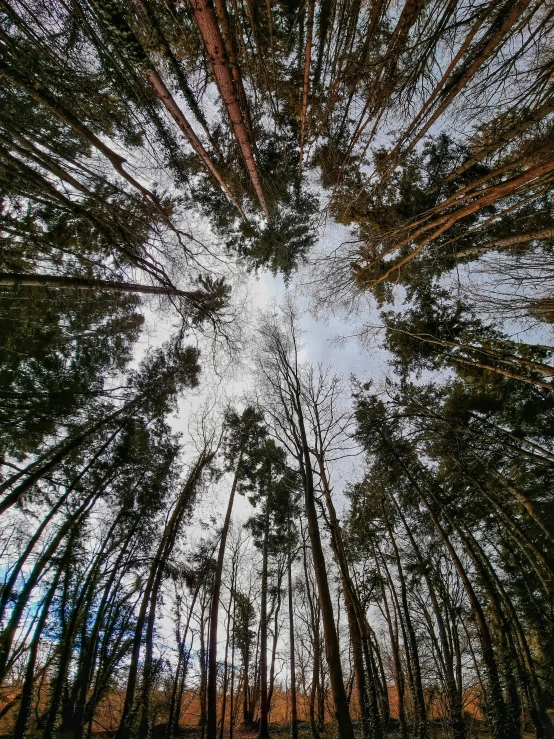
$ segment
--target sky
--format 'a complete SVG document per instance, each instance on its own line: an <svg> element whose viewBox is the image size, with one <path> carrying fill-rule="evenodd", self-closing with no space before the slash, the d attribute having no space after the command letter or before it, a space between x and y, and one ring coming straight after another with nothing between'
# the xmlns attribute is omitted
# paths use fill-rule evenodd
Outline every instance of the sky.
<svg viewBox="0 0 554 739"><path fill-rule="evenodd" d="M340 311L325 315L314 309L309 284L313 276L313 265L309 263L299 269L286 287L281 276L275 276L265 270L238 280L237 293L244 306L241 316L251 346L250 357L240 365L225 366L224 360L215 371L205 352L201 360L202 370L198 389L185 392L171 421L174 430L182 434L184 464L196 456L199 419L207 406L215 426L220 426L221 413L228 399L239 407L245 395L252 395L255 390L255 378L252 369L255 346L256 327L265 312L282 302L289 293L298 308L301 337L301 359L314 365L321 364L343 378L345 389L345 404L351 400L350 379L354 375L360 382L372 379L379 383L386 373L386 354L382 349L363 346L355 335L363 323L377 323L377 311L369 309L367 313L353 316ZM211 538L223 522L231 484L231 475L227 474L217 482L208 482L196 503L192 517L184 531L183 545L186 551L194 551L199 539ZM330 465L331 482L336 507L340 517L349 504L344 492L349 483L360 480L363 474L364 460L361 454L354 454ZM139 343L136 361L150 348L156 347L172 335L171 317L161 312L149 309L146 302L146 327ZM321 228L312 254L320 256L327 254L352 237L351 231L327 218ZM232 520L236 531L240 530L254 511L246 498L239 495L235 498ZM163 619L162 632L171 633L170 617L167 613ZM350 337L338 342L339 337Z"/></svg>
<svg viewBox="0 0 554 739"><path fill-rule="evenodd" d="M309 285L313 270L311 263L302 266L286 287L282 277L264 271L250 275L238 289L246 296L242 318L253 343L257 326L265 311L269 311L290 295L298 308L301 337L301 360L331 368L345 381L345 403L350 401L350 377L354 376L361 381L372 379L379 383L386 371L386 353L377 347L371 350L363 346L355 335L363 323L377 323L377 311L354 317L340 312L324 315L314 310ZM240 404L241 396L252 394L255 389L255 378L247 360L238 367L224 367L219 377L208 362L204 364L198 390L185 394L173 419L173 429L182 433L187 451L185 459L194 454L194 446L190 444L201 411L207 404L216 418L227 398ZM228 473L218 482L208 482L195 507L193 516L184 533L183 544L185 550L193 551L200 539L211 539L225 516L232 477ZM349 504L343 492L349 482L362 478L364 464L362 455L349 457L331 466L331 480L335 502L339 516ZM329 253L351 237L351 231L327 218L313 252L318 255ZM173 649L173 616L169 597L159 623L157 648L166 654ZM148 314L147 329L143 337L141 351L168 338L171 332L157 314ZM246 498L239 495L234 500L232 520L233 537L237 535L254 511ZM246 556L241 577L244 582L255 573L251 557ZM223 608L220 614L218 640L221 653L225 631ZM339 337L350 337L338 342Z"/></svg>
<svg viewBox="0 0 554 739"><path fill-rule="evenodd" d="M292 297L298 309L301 339L301 360L315 365L320 364L342 377L345 385L345 402L349 402L351 376L363 382L372 379L379 383L386 373L386 353L376 345L370 349L359 341L356 335L363 323L378 323L377 312L368 305L368 312L354 316L339 310L323 315L321 311L315 311L310 286L313 275L313 265L311 261L302 266L286 286L281 275L275 276L265 269L245 277L237 287L242 308L241 315L247 347L246 357L227 364L223 356L215 369L206 351L201 356L202 371L199 388L193 392L187 391L179 402L178 410L171 420L174 429L183 434L186 460L195 450L190 438L198 435L198 418L207 406L214 418L218 418L227 400L239 405L244 396L252 396L255 391L255 379L252 366L255 353L256 328L265 312L274 309L288 296ZM172 332L171 319L160 312L146 308L146 327L138 346L138 357L169 338ZM351 231L327 217L320 229L318 240L313 249L313 254L319 257L329 253L352 237ZM355 476L359 479L363 462L359 457L337 465L333 471L338 510L342 509L346 502L342 493L346 484ZM198 517L222 517L222 507L226 506L227 486L224 481L205 497L197 512ZM237 504L237 516L249 516L250 510L247 502L239 500Z"/></svg>

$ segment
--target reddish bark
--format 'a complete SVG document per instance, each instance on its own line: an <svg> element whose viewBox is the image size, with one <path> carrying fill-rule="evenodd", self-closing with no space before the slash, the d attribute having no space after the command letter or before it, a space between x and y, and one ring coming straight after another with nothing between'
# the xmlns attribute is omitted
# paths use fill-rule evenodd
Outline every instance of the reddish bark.
<svg viewBox="0 0 554 739"><path fill-rule="evenodd" d="M184 115L176 103L173 97L165 84L159 75L155 70L151 69L147 73L148 79L159 98L188 140L194 150L198 155L206 168L216 180L240 214L244 215L240 206L234 196L229 189L222 176L201 143Z"/></svg>
<svg viewBox="0 0 554 739"><path fill-rule="evenodd" d="M404 246L434 228L430 235L424 237L418 246L397 262L390 262L391 266L373 280L369 279L366 287L371 288L388 279L403 266L411 261L424 250L426 246L435 240L460 220L514 193L519 189L548 174L554 170L554 159L550 158L529 167L526 171L499 184L474 193L465 193L464 200L474 199L457 210L444 215L423 226L397 242L391 247L378 255L373 263L380 261L389 253L400 250ZM449 205L448 201L444 201L439 207L445 207ZM363 270L360 270L360 277L363 285Z"/></svg>
<svg viewBox="0 0 554 739"><path fill-rule="evenodd" d="M238 63L237 54L233 40L233 36L230 22L226 7L225 0L214 0L214 4L221 29L221 32L227 54L231 64L231 70L246 126L250 137L253 138L252 127L247 100Z"/></svg>
<svg viewBox="0 0 554 739"><path fill-rule="evenodd" d="M248 173L260 204L265 215L269 219L269 211L265 198L247 129L237 94L230 62L218 23L217 15L210 0L189 0L200 32L219 92L223 101L236 139L244 159Z"/></svg>

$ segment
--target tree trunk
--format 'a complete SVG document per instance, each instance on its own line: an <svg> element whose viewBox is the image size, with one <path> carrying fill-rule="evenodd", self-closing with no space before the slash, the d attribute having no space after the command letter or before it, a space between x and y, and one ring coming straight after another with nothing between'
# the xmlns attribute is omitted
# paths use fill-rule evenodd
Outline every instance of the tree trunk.
<svg viewBox="0 0 554 739"><path fill-rule="evenodd" d="M74 705L67 693L63 699L65 686L73 653L74 644L79 621L82 617L86 620L88 609L83 607L88 598L90 604L94 596L94 589L100 574L100 566L105 556L110 554L110 550L106 551L107 545L120 519L121 512L114 521L107 536L101 546L99 555L93 560L90 570L80 591L75 591L76 598L72 606L69 620L63 626L60 642L60 651L57 662L57 670L50 682L50 703L46 718L44 730L44 739L53 739L56 731L56 722L61 703L62 709L62 720L59 730L64 733L68 732L71 728L74 716ZM64 571L69 574L70 566Z"/></svg>
<svg viewBox="0 0 554 739"><path fill-rule="evenodd" d="M428 727L419 656L416 636L410 613L407 588L399 551L384 505L382 507L385 521L395 556L400 585L402 606L408 638L407 646L410 652L413 669L413 675L414 701L416 713L416 738L425 739L428 734Z"/></svg>
<svg viewBox="0 0 554 739"><path fill-rule="evenodd" d="M145 587L134 633L131 660L128 673L124 705L116 737L120 739L126 739L132 732L131 721L135 698L139 665L139 660L145 624L147 625L147 653L143 669L142 710L140 725L140 736L145 736L147 732L150 688L150 674L152 666L152 642L157 595L165 568L174 546L175 540L182 517L195 495L203 471L213 458L214 454L206 449L201 454L190 471L170 518L166 525L149 573L149 577ZM147 624L147 612L149 615Z"/></svg>
<svg viewBox="0 0 554 739"><path fill-rule="evenodd" d="M340 739L354 739L354 734L343 679L338 638L334 620L334 615L320 533L315 500L313 475L309 448L304 427L304 421L300 405L300 393L296 397L296 409L299 425L301 444L301 470L305 496L305 506L317 584L325 638L325 646L335 713Z"/></svg>
<svg viewBox="0 0 554 739"><path fill-rule="evenodd" d="M318 466L331 528L331 545L341 573L341 581L350 633L355 676L362 722L363 735L365 739L382 739L382 730L374 690L372 692L372 701L368 692L364 662L364 655L361 620L362 616L362 610L349 573L347 558L342 539L342 534L332 497L322 452L317 454Z"/></svg>
<svg viewBox="0 0 554 739"><path fill-rule="evenodd" d="M240 477L243 452L242 447L239 454L231 489L225 518L222 530L213 584L208 652L207 712L207 739L216 739L217 733L217 644L218 620L220 593L225 551L235 494Z"/></svg>
<svg viewBox="0 0 554 739"><path fill-rule="evenodd" d="M225 105L234 134L244 159L249 176L265 216L268 220L270 215L263 191L259 173L255 162L251 144L236 91L230 64L226 51L225 44L221 35L215 11L209 0L189 0L211 65L219 92Z"/></svg>
<svg viewBox="0 0 554 739"><path fill-rule="evenodd" d="M506 739L511 735L509 731L505 705L491 636L483 610L467 574L449 538L423 493L418 485L417 490L439 535L444 543L448 551L465 589L474 615L482 647L483 660L485 664L489 684L488 689L489 694L488 707L491 724L491 734L494 739Z"/></svg>
<svg viewBox="0 0 554 739"><path fill-rule="evenodd" d="M83 647L83 660L76 681L76 696L73 726L73 739L82 739L86 719L87 697L91 684L97 652L100 631L103 623L108 602L117 579L119 584L127 569L127 563L122 566L122 561L128 553L128 547L134 534L132 531L123 544L104 589L91 632L86 648Z"/></svg>
<svg viewBox="0 0 554 739"><path fill-rule="evenodd" d="M454 673L453 657L449 642L445 624L432 580L429 573L429 567L425 560L402 511L401 507L393 496L391 496L410 540L413 549L422 568L437 621L443 657L443 666L445 673L445 680L450 712L450 722L454 739L465 739L466 731L463 719L463 700L461 692L458 688Z"/></svg>
<svg viewBox="0 0 554 739"><path fill-rule="evenodd" d="M226 194L229 199L241 215L244 215L241 207L225 182L215 163L212 160L181 110L176 103L173 97L158 73L154 69L149 69L147 75L150 83L161 101L186 137L190 144L201 160L207 170L215 179Z"/></svg>
<svg viewBox="0 0 554 739"><path fill-rule="evenodd" d="M268 693L267 657L268 641L268 605L267 601L268 591L269 523L270 509L269 496L266 496L265 506L266 506L264 530L262 572L261 588L260 623L260 720L259 739L268 739L269 735L268 716L269 710Z"/></svg>
<svg viewBox="0 0 554 739"><path fill-rule="evenodd" d="M182 71L178 61L173 52L158 23L151 6L149 0L138 0L141 9L150 26L153 30L157 40L163 50L163 56L167 61L176 79L190 109L202 127L212 145L215 143L212 138L206 119L196 100L185 76Z"/></svg>
<svg viewBox="0 0 554 739"><path fill-rule="evenodd" d="M131 410L136 401L132 401L121 408L96 422L88 425L75 436L65 440L59 444L50 458L46 462L44 457L51 453L51 449L35 463L31 464L24 470L8 478L0 487L3 491L10 488L12 481L19 479L26 474L29 475L0 501L0 515L13 505L44 476L50 472L73 451L81 446L83 442L96 432L123 413Z"/></svg>
<svg viewBox="0 0 554 739"><path fill-rule="evenodd" d="M235 717L234 712L234 699L235 677L235 655L236 633L236 598L233 598L233 614L232 618L233 622L231 655L231 687L230 691L229 710L230 715L229 722L229 739L233 739Z"/></svg>
<svg viewBox="0 0 554 739"><path fill-rule="evenodd" d="M232 75L248 134L254 143L254 138L247 99L241 76L230 22L225 0L214 0L214 4L221 29L227 55L230 61Z"/></svg>
<svg viewBox="0 0 554 739"><path fill-rule="evenodd" d="M516 610L500 579L491 564L481 546L470 531L463 532L456 526L463 543L482 578L500 626L501 634L505 640L504 648L507 662L505 673L505 681L511 690L512 718L516 723L520 721L519 699L515 682L514 665L522 685L526 690L531 717L536 729L537 739L551 739L554 735L552 724L545 707L546 705L525 634ZM518 640L522 654L520 659L514 644L514 637ZM503 613L503 604L508 612L508 618Z"/></svg>
<svg viewBox="0 0 554 739"><path fill-rule="evenodd" d="M174 296L182 298L194 308L198 308L212 299L219 297L220 293L216 291L212 293L201 290L186 291L180 290L170 285L166 286L157 286L123 282L109 281L99 279L81 278L65 276L37 274L30 274L0 273L0 287L40 287L89 291L98 291L114 293L133 293Z"/></svg>
<svg viewBox="0 0 554 739"><path fill-rule="evenodd" d="M317 688L319 680L320 647L319 624L319 608L316 615L316 604L312 597L312 590L308 573L307 546L304 531L302 531L303 545L302 544L304 578L306 589L306 596L308 604L309 618L309 625L311 628L313 652L312 678L309 697L309 715L312 734L314 739L321 739L316 723L315 704ZM304 682L304 694L307 695L306 686Z"/></svg>
<svg viewBox="0 0 554 739"><path fill-rule="evenodd" d="M292 739L298 739L298 714L297 705L296 672L295 639L292 580L292 558L289 541L289 549L287 557L288 598L289 624L290 669L291 715L291 735ZM289 539L290 537L290 518L289 520Z"/></svg>
<svg viewBox="0 0 554 739"><path fill-rule="evenodd" d="M227 621L225 647L224 668L224 674L222 692L222 702L219 739L224 739L225 720L227 699L228 677L228 672L229 668L228 661L229 646L230 640L231 618L231 608L233 601L233 595L236 579L236 567L234 567L233 572L228 605L227 614Z"/></svg>
<svg viewBox="0 0 554 739"><path fill-rule="evenodd" d="M41 85L30 86L19 73L11 69L4 63L0 61L0 75L5 77L39 103L50 110L52 114L75 131L80 137L105 156L118 174L145 197L159 207L159 204L155 195L141 184L123 169L124 158L112 150L99 138L53 95Z"/></svg>
<svg viewBox="0 0 554 739"><path fill-rule="evenodd" d="M31 709L34 690L35 670L36 661L41 637L45 627L51 603L55 594L62 571L62 562L56 570L54 577L41 606L41 612L29 648L29 654L23 683L19 710L13 731L13 739L24 739L27 734L27 724ZM66 549L64 557L66 567L71 548L71 543Z"/></svg>
<svg viewBox="0 0 554 739"><path fill-rule="evenodd" d="M386 594L384 580L381 574L378 562L377 553L374 546L375 560L380 580L381 593L384 607L384 614L388 629L393 657L393 663L397 694L398 702L398 712L401 735L402 739L407 739L408 736L404 702L404 676L399 651L399 645L398 634L394 627Z"/></svg>
<svg viewBox="0 0 554 739"><path fill-rule="evenodd" d="M67 500L78 484L110 444L123 427L121 425L110 437L106 443L99 449L67 488L42 521L25 548L12 568L8 579L4 584L0 598L0 622L3 622L6 607L9 603L20 573L27 559L40 539L46 528ZM110 467L110 471L113 471L114 467Z"/></svg>
<svg viewBox="0 0 554 739"><path fill-rule="evenodd" d="M207 654L205 634L207 625L208 633L210 626L210 619L209 615L206 623L206 604L204 601L201 608L199 633L200 641L199 657L200 667L200 674L199 697L200 709L198 725L201 731L201 739L204 739L206 731L208 717L207 716Z"/></svg>
<svg viewBox="0 0 554 739"><path fill-rule="evenodd" d="M301 107L300 149L299 156L298 172L300 177L302 173L306 127L307 112L309 85L312 44L313 21L314 13L314 0L307 0L307 15L306 38L304 74Z"/></svg>
<svg viewBox="0 0 554 739"><path fill-rule="evenodd" d="M0 682L2 682L9 667L9 656L13 640L17 632L23 612L29 601L33 590L47 567L51 562L59 546L67 534L83 520L94 504L101 489L97 488L85 498L75 513L67 517L65 522L35 564L17 598L9 620L0 637ZM101 483L102 487L105 480Z"/></svg>
<svg viewBox="0 0 554 739"><path fill-rule="evenodd" d="M273 632L271 654L271 660L269 672L268 705L268 715L271 711L272 699L274 690L275 674L275 667L277 652L279 633L279 625L278 620L281 606L282 586L282 581L283 573L280 566L279 569L277 583L277 602L275 608L273 619Z"/></svg>

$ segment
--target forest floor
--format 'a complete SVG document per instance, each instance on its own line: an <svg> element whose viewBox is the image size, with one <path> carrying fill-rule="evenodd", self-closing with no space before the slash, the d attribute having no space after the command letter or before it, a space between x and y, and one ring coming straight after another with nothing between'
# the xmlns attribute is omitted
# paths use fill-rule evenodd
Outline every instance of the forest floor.
<svg viewBox="0 0 554 739"><path fill-rule="evenodd" d="M290 739L290 727L285 725L270 725L270 739ZM490 739L491 733L480 726L476 725L468 728L468 739ZM233 739L258 739L258 730L244 729L238 727L233 730ZM299 726L299 739L314 739L309 722L302 722ZM431 727L431 739L447 739L450 735L444 733L443 728L437 725ZM325 731L320 732L321 739L337 739L337 734L333 726L327 725ZM189 729L182 733L185 739L202 739L202 732L196 729ZM521 739L535 739L536 735L533 731L524 731ZM400 733L394 730L387 733L387 739L400 739ZM361 739L361 732L355 727L356 738ZM224 733L224 739L229 739L228 731Z"/></svg>

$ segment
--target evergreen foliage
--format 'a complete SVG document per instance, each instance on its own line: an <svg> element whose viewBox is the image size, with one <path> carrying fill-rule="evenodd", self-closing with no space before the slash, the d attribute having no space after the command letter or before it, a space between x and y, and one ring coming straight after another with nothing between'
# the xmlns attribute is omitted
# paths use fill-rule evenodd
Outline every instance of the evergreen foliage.
<svg viewBox="0 0 554 739"><path fill-rule="evenodd" d="M291 737L379 739L554 738L554 349L549 338L554 318L554 164L553 9L543 0L279 0L0 0L0 734L8 737L174 739L194 722L200 739L231 739L237 729L268 739L278 722L290 725ZM365 347L387 352L386 376L353 380L350 392L331 368L310 362L300 343L307 292L326 320L337 312L364 323ZM300 287L301 296L258 318L255 342L243 343L250 317L241 293L265 272ZM217 396L229 364L237 366L249 395L223 408ZM351 233L337 249L326 242L334 227ZM202 364L209 355L223 378L219 388ZM147 348L151 323L163 332L164 344Z"/></svg>

